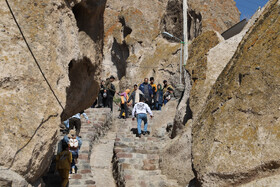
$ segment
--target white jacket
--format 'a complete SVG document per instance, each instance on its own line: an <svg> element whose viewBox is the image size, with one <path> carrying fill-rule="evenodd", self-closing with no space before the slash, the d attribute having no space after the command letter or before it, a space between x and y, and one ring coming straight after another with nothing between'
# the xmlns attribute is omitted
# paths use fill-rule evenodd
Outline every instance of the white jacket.
<svg viewBox="0 0 280 187"><path fill-rule="evenodd" d="M147 114L147 111L152 117L153 115L153 114L150 108L146 103L140 102L138 103L136 103L133 109L132 114L133 118L135 115L135 114L139 114L144 113L142 114Z"/></svg>

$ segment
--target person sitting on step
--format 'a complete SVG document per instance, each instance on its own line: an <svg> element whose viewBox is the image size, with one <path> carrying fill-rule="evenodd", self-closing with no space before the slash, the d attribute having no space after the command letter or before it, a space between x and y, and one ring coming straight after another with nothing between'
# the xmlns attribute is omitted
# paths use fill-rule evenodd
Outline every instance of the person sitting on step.
<svg viewBox="0 0 280 187"><path fill-rule="evenodd" d="M152 119L153 115L153 114L149 106L145 103L144 104L145 98L143 97L141 97L140 102L136 104L135 105L132 112L132 120L135 120L135 115L137 119L137 128L138 132L137 137L141 138L141 124L143 120L144 122L144 130L143 135L146 135L147 133L148 122L147 115L147 111L150 115Z"/></svg>

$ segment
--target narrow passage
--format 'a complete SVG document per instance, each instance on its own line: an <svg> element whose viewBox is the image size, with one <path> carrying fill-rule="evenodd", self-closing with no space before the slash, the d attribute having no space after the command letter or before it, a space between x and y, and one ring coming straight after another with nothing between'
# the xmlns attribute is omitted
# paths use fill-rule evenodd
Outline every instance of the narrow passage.
<svg viewBox="0 0 280 187"><path fill-rule="evenodd" d="M98 143L93 146L90 161L91 169L93 177L94 182L95 180L95 185L98 187L103 187L101 186L108 187L115 187L115 181L113 177L112 170L112 161L114 144L116 136L116 124L114 121L112 127L105 136L100 139Z"/></svg>

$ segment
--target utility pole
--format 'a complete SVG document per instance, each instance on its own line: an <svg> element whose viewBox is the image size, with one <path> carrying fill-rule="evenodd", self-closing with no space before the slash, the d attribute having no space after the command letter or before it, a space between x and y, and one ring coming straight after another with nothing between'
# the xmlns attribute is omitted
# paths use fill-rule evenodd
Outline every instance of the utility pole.
<svg viewBox="0 0 280 187"><path fill-rule="evenodd" d="M184 44L184 57L183 59L184 63L183 63L185 67L188 57L188 22L187 18L188 18L187 14L188 8L187 0L183 0L183 32L184 40L183 38Z"/></svg>

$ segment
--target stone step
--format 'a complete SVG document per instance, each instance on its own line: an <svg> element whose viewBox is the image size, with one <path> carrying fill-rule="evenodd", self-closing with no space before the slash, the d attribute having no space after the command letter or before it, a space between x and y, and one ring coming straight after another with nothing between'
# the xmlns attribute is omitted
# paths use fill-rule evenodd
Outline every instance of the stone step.
<svg viewBox="0 0 280 187"><path fill-rule="evenodd" d="M95 182L93 179L92 168L90 164L90 156L93 142L97 142L97 141L99 137L100 136L104 135L106 130L108 130L110 125L112 125L113 124L109 121L106 120L110 119L105 116L104 118L104 115L110 115L110 109L109 109L107 114L103 111L108 111L104 109L90 109L85 111L92 123L88 124L85 119L82 118L81 122L82 122L80 134L82 137L82 146L79 152L79 156L77 166L78 170L76 174L70 174L71 178L69 181L69 186L73 187L77 186L81 187L85 186L86 187L96 187ZM97 113L101 113L103 115L101 115Z"/></svg>
<svg viewBox="0 0 280 187"><path fill-rule="evenodd" d="M161 139L156 137L148 136L143 136L140 138L136 137L136 136L133 132L137 131L137 125L135 121L123 120L118 120L117 123L122 123L118 133L117 134L114 145L114 161L115 165L114 172L117 173L118 186L135 187L139 186L144 187L177 187L179 186L176 180L172 180L167 178L166 176L162 174L159 165L160 158L159 155L163 144ZM152 125L152 120L150 120L148 125Z"/></svg>

